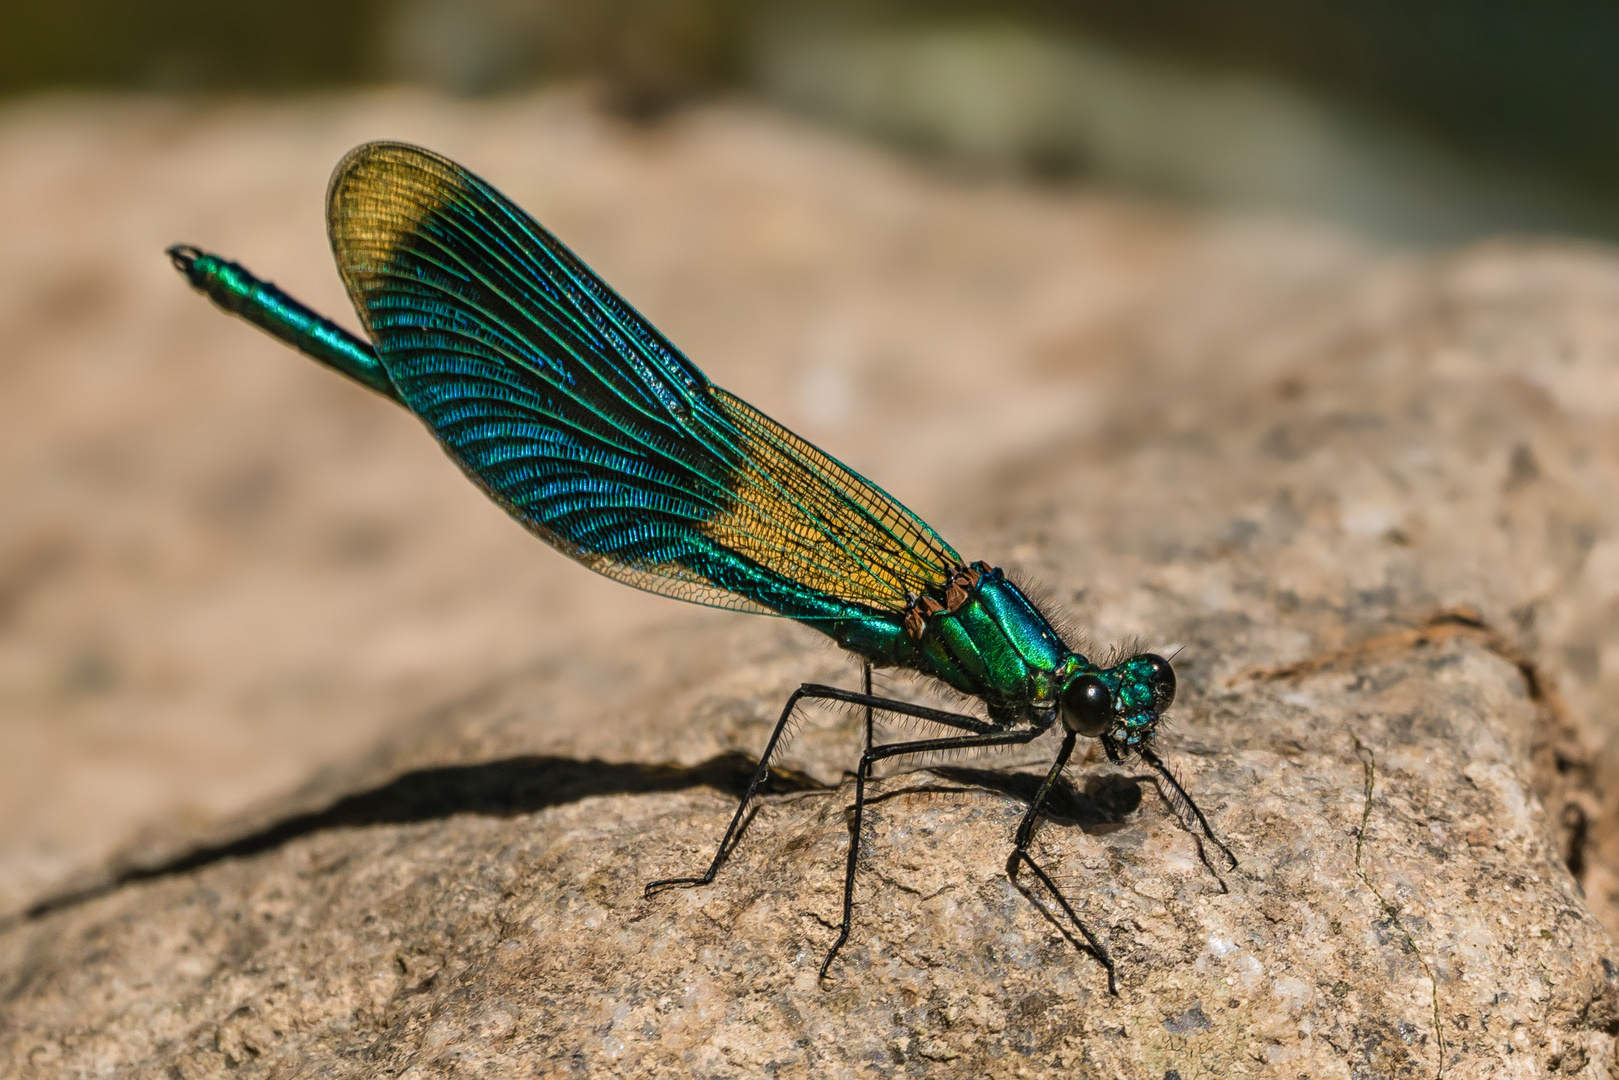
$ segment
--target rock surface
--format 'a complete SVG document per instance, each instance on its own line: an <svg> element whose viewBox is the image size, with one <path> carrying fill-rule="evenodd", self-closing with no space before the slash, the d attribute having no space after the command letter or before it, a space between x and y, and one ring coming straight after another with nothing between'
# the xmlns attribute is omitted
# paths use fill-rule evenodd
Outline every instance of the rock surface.
<svg viewBox="0 0 1619 1080"><path fill-rule="evenodd" d="M25 1077L395 1075L1330 1077L1612 1076L1619 1023L1619 845L1609 733L1619 721L1619 258L1568 244L1513 242L1432 257L1370 253L1291 224L1188 221L1115 201L947 183L747 110L712 108L648 133L615 129L565 97L478 107L392 99L261 107L221 116L134 115L150 175L208 174L214 150L241 167L314 130L329 144L406 131L466 160L543 216L579 223L577 243L717 378L896 490L960 548L1040 582L1093 640L1179 650L1180 693L1162 749L1241 862L1212 872L1144 769L1087 758L1036 837L1036 851L1119 961L1119 991L1005 875L1004 858L1029 785L1055 749L889 770L865 836L854 934L824 987L815 976L836 924L859 724L847 713L810 713L745 838L713 886L643 899L644 881L702 867L783 699L802 680L856 683L850 663L803 628L628 597L502 529L399 417L261 345L263 373L216 376L226 411L185 441L170 430L178 406L107 401L99 424L158 445L100 504L127 513L163 463L266 460L283 485L320 484L326 504L279 496L288 527L249 514L242 536L320 525L341 496L369 492L385 538L423 526L458 559L392 539L359 566L311 553L315 584L278 595L299 559L225 544L211 571L261 575L220 606L255 629L225 646L199 641L172 697L199 712L214 672L251 702L257 643L306 632L333 652L306 672L369 671L315 687L266 732L283 738L348 723L352 700L378 689L354 736L298 758L268 747L270 780L231 758L236 790L197 812L149 795L117 820L147 823L133 842L96 816L14 817L0 946L0 1073ZM205 372L249 338L154 286L140 349L183 348L173 372ZM434 615L451 623L390 670L363 643ZM51 743L48 723L88 706L61 703L6 723L74 771L73 746ZM76 379L42 363L43 343L5 377L65 401ZM136 716L162 713L163 699L139 679L105 693ZM117 561L85 558L62 572L74 589L120 578ZM80 512L67 495L22 503L70 534ZM195 234L335 311L338 303L234 247ZM88 423L58 430L59 446L125 445ZM157 747L197 729L156 719L135 735ZM292 795L262 799L278 776L326 766ZM356 573L388 602L319 589ZM45 138L31 113L4 129L13 147ZM94 131L96 112L60 106L51 123ZM50 621L21 604L5 641ZM493 631L478 630L463 588L488 605ZM182 758L169 775L182 791L204 769ZM194 467L172 483L186 493L219 474ZM661 214L680 224L648 239L633 230ZM284 411L315 409L312 434Z"/></svg>

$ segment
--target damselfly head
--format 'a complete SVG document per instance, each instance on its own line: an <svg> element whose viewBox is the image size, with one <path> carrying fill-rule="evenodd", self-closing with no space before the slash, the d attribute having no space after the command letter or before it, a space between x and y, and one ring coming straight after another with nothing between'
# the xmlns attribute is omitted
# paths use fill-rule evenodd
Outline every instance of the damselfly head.
<svg viewBox="0 0 1619 1080"><path fill-rule="evenodd" d="M1168 661L1155 654L1140 654L1106 669L1087 666L1077 669L1065 682L1061 695L1061 713L1064 724L1069 730L1088 737L1106 737L1123 749L1141 747L1150 742L1161 715L1174 700L1176 685L1174 673Z"/></svg>

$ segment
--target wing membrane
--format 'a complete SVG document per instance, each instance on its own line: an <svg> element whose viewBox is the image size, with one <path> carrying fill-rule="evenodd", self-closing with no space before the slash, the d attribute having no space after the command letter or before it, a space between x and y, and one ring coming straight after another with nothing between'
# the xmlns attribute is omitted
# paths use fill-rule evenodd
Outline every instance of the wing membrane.
<svg viewBox="0 0 1619 1080"><path fill-rule="evenodd" d="M927 525L883 491L709 380L556 238L483 181L438 155L402 144L372 143L353 150L336 169L328 196L329 229L339 268L392 383L463 470L531 531L594 570L644 589L703 604L778 614L809 621L903 611L911 594L939 591L961 559Z"/></svg>

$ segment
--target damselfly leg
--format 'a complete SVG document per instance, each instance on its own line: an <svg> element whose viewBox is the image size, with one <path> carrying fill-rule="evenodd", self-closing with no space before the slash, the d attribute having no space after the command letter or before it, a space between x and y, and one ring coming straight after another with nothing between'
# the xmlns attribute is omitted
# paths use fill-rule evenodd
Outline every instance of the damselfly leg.
<svg viewBox="0 0 1619 1080"><path fill-rule="evenodd" d="M1038 816L1057 780L1069 761L1078 736L1071 731L1066 733L1063 743L1044 781L1027 809L1015 836L1014 847L1007 861L1007 874L1014 884L1028 894L1017 878L1019 863L1026 864L1056 900L1073 925L1084 938L1091 952L1107 971L1109 993L1117 995L1115 965L1107 949L1079 917L1069 901L1045 871L1034 859L1028 850Z"/></svg>
<svg viewBox="0 0 1619 1080"><path fill-rule="evenodd" d="M908 703L871 698L866 704L888 711L920 716L933 722L966 728L979 733L968 735L888 744L872 747L863 754L856 776L856 798L851 833L851 844L846 870L842 924L839 934L823 962L819 977L824 979L838 952L848 939L852 921L853 899L865 805L865 786L872 765L881 760L904 755L1017 745L1030 742L1048 730L1037 726L1009 730L998 729L976 718L946 713L935 715L936 710L919 710Z"/></svg>
<svg viewBox="0 0 1619 1080"><path fill-rule="evenodd" d="M874 711L872 706L868 705L865 710L865 746L868 751L872 748L874 740ZM869 661L863 663L863 692L868 696L872 696L872 667Z"/></svg>
<svg viewBox="0 0 1619 1080"><path fill-rule="evenodd" d="M1173 808L1185 823L1185 811L1189 811L1201 828L1205 837L1220 849L1228 861L1230 870L1238 867L1238 860L1225 844L1215 835L1205 816L1194 800L1155 752L1149 748L1142 748L1139 752L1143 760L1159 774L1173 793Z"/></svg>
<svg viewBox="0 0 1619 1080"><path fill-rule="evenodd" d="M1039 737L1047 728L1036 727L1003 730L980 718L820 684L803 684L789 697L765 747L758 766L706 871L700 876L657 880L644 887L647 896L668 888L709 885L738 841L747 819L747 811L768 775L769 762L775 753L799 703L804 699L836 701L865 708L867 745L856 773L856 792L849 853L846 868L842 918L839 933L822 964L820 975L823 979L851 932L854 890L865 813L866 787L872 766L878 761L900 756L1025 744ZM872 746L875 710L907 716L971 733L963 735ZM1081 925L1081 930L1093 944L1112 976L1111 962L1098 942ZM1025 822L1031 820L1061 765L1053 771ZM869 687L870 672L868 667L863 682ZM1062 904L1073 914L1065 899Z"/></svg>
<svg viewBox="0 0 1619 1080"><path fill-rule="evenodd" d="M706 871L700 876L656 880L645 885L644 894L649 896L667 888L706 885L711 883L738 840L745 825L747 811L769 774L769 763L777 750L799 703L804 699L837 701L867 708L866 735L868 746L862 761L862 775L869 766L866 757L886 747L871 748L874 709L912 717L985 735L998 730L980 718L926 707L907 702L820 684L802 684L787 700L763 752L756 770ZM869 686L869 667L865 677ZM857 820L860 811L857 800Z"/></svg>

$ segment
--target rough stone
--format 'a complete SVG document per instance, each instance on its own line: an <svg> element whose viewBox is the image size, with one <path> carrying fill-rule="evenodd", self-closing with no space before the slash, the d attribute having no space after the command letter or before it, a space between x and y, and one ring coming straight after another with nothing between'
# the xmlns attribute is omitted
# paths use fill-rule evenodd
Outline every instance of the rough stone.
<svg viewBox="0 0 1619 1080"><path fill-rule="evenodd" d="M922 324L967 282L982 355L940 349L874 365L868 377L897 417L855 462L893 490L933 469L935 502L919 507L962 549L1041 584L1091 640L1176 650L1181 691L1162 750L1241 863L1209 866L1146 769L1086 758L1036 836L1038 855L1118 960L1120 992L1004 870L1023 799L1054 748L891 769L879 784L862 853L855 931L825 986L815 977L837 919L859 718L811 712L743 840L713 886L643 898L644 881L702 868L782 700L801 680L855 682L853 666L806 629L700 611L563 638L409 719L378 721L372 748L337 757L295 793L199 820L156 818L140 839L42 885L37 871L0 929L0 1073L21 1076L393 1075L1331 1077L1613 1076L1619 1019L1619 852L1612 748L1619 637L1619 258L1566 243L1512 241L1446 254L1368 253L1295 227L1255 222L1121 224L1120 293L1063 323L1060 290L997 327L998 254L926 251L898 269L883 260L968 203L983 221L1031 236L1146 211L1014 190L960 190L745 111L719 107L664 131L666 158L729 161L765 144L818 180L734 179L740 193L811 189L850 167L882 172L867 203L917 216L865 245L846 271L869 283L931 273L953 284L895 295L884 325ZM1051 269L1105 257L1106 245L1031 243ZM876 221L823 196L830 247ZM553 101L542 106L565 133L602 123ZM747 386L713 372L769 410L769 379ZM929 688L895 677L884 684L925 698ZM798 293L792 274L759 289ZM485 115L487 139L512 119Z"/></svg>

